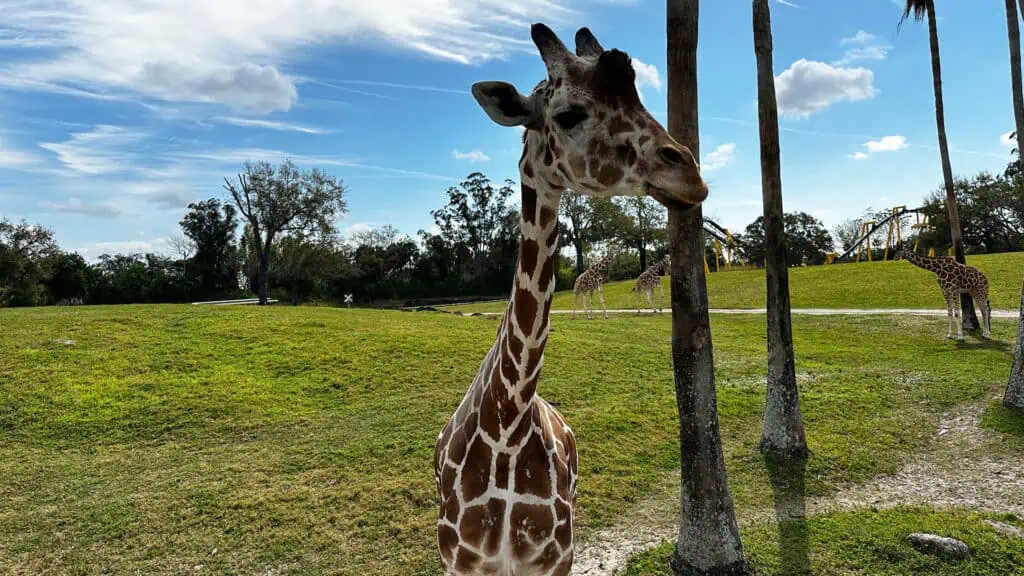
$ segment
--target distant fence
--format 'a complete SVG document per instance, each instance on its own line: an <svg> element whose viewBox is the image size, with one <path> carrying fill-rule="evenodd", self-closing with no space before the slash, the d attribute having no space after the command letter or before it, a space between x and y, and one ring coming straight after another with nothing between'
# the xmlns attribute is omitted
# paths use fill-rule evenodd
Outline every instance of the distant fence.
<svg viewBox="0 0 1024 576"><path fill-rule="evenodd" d="M193 302L192 305L215 305L219 306L240 305L251 305L260 303L258 298L252 298L250 299L224 300L201 302ZM268 304L276 303L279 301L275 299L267 299Z"/></svg>

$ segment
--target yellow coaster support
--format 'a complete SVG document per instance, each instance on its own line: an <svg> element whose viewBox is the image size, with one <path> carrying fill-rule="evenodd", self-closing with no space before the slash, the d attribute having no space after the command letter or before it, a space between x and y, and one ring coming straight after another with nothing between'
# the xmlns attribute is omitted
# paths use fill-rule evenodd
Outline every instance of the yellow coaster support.
<svg viewBox="0 0 1024 576"><path fill-rule="evenodd" d="M863 237L867 236L859 249L857 255L856 262L859 262L866 249L867 261L872 261L872 252L870 238L870 232L872 228L877 222L873 220L871 221L867 221L862 223L860 234Z"/></svg>
<svg viewBox="0 0 1024 576"><path fill-rule="evenodd" d="M883 261L887 260L888 254L891 246L895 247L900 244L902 239L901 234L901 214L906 208L906 206L898 206L891 209L892 216L890 217L885 250L883 257ZM895 236L895 245L893 242Z"/></svg>
<svg viewBox="0 0 1024 576"><path fill-rule="evenodd" d="M918 212L916 215L916 222L911 227L912 230L916 230L917 234L913 248L913 251L916 252L918 248L920 232L929 227L930 224L928 215ZM929 252L933 256L933 250Z"/></svg>

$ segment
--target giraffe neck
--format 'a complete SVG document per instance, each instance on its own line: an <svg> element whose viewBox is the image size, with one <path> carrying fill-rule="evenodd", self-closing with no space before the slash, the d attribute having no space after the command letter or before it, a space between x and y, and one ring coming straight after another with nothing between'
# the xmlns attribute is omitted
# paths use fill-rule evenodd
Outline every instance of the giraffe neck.
<svg viewBox="0 0 1024 576"><path fill-rule="evenodd" d="M925 257L915 253L907 253L907 260L917 267L933 272L937 272L938 268L931 259Z"/></svg>
<svg viewBox="0 0 1024 576"><path fill-rule="evenodd" d="M496 343L493 374L487 381L487 391L499 406L499 418L503 428L510 425L518 415L526 411L534 399L549 329L550 308L555 288L554 272L557 264L558 242L558 207L562 188L544 181L528 163L528 149L524 154L520 171L522 199L520 225L521 234L518 261L509 304L502 320Z"/></svg>

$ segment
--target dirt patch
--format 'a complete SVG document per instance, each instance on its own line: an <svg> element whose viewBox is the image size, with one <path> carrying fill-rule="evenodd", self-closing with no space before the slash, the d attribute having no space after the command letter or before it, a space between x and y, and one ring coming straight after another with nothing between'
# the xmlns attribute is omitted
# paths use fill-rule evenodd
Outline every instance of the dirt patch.
<svg viewBox="0 0 1024 576"><path fill-rule="evenodd" d="M886 508L901 505L928 505L936 507L964 507L993 512L1007 512L1024 516L1024 478L1020 458L998 455L999 450L985 450L999 442L998 433L979 428L980 416L990 399L943 415L934 441L894 476L879 476L866 484L841 486L831 497L809 499L806 504L808 516L868 506ZM577 576L611 576L624 567L629 556L676 537L677 532L679 476L676 471L667 477L663 485L632 511L622 525L596 532L578 543L572 575ZM776 511L770 507L737 511L740 525L749 525L774 522Z"/></svg>

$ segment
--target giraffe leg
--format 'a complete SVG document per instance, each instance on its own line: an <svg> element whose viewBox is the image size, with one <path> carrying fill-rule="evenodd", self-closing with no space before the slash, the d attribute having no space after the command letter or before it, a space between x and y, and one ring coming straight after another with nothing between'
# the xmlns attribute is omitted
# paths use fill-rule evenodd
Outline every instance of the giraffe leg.
<svg viewBox="0 0 1024 576"><path fill-rule="evenodd" d="M584 309L588 320L592 320L593 298L593 290L588 290L584 297Z"/></svg>
<svg viewBox="0 0 1024 576"><path fill-rule="evenodd" d="M574 320L576 319L576 311L578 292L574 290L573 299L573 307L571 319Z"/></svg>
<svg viewBox="0 0 1024 576"><path fill-rule="evenodd" d="M964 341L963 332L963 315L961 309L959 305L959 299L957 294L953 297L957 301L954 306L954 313L956 318L957 336L957 341L960 342Z"/></svg>
<svg viewBox="0 0 1024 576"><path fill-rule="evenodd" d="M944 296L946 300L947 310L947 315L949 323L947 334L947 339L953 339L954 311L954 304L951 295L947 293Z"/></svg>
<svg viewBox="0 0 1024 576"><path fill-rule="evenodd" d="M979 292L971 295L975 302L977 302L982 314L983 330L983 339L990 339L991 335L991 309L987 294Z"/></svg>
<svg viewBox="0 0 1024 576"><path fill-rule="evenodd" d="M634 295L634 299L636 306L636 314L639 315L641 314L640 287L634 287L633 291Z"/></svg>
<svg viewBox="0 0 1024 576"><path fill-rule="evenodd" d="M653 289L646 289L645 294L648 304L652 310L652 314L658 312L655 306L652 298L653 294Z"/></svg>
<svg viewBox="0 0 1024 576"><path fill-rule="evenodd" d="M599 285L597 289L599 298L604 314L604 318L608 320L608 315L605 303L603 296L603 291L601 286Z"/></svg>
<svg viewBox="0 0 1024 576"><path fill-rule="evenodd" d="M659 287L660 299L660 310L664 312L664 308L665 298L663 285L662 285L659 280L658 289Z"/></svg>

